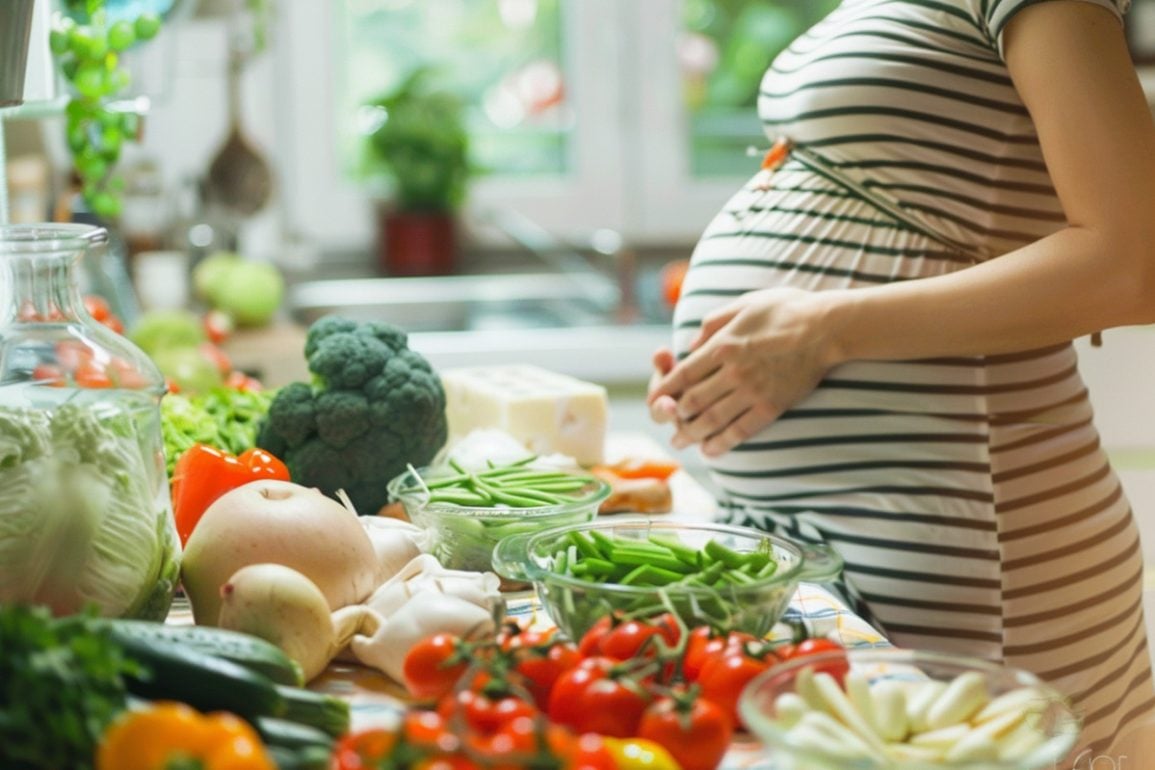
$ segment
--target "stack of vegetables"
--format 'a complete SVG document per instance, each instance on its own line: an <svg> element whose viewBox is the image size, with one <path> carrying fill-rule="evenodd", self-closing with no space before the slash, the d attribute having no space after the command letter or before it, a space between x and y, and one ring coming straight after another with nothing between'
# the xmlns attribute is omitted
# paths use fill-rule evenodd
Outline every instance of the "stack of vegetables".
<svg viewBox="0 0 1155 770"><path fill-rule="evenodd" d="M553 629L537 630L509 622L493 637L471 641L446 633L425 638L407 654L403 677L412 696L423 705L409 709L398 728L361 730L339 740L334 759L337 770L442 766L469 770L480 767L524 768L543 767L591 770L712 770L718 766L741 725L736 712L737 697L748 681L777 661L842 648L826 639L774 646L741 632L720 633L703 626L691 631L672 613L645 620L608 617L574 643ZM842 677L846 667L826 665L825 670Z"/></svg>
<svg viewBox="0 0 1155 770"><path fill-rule="evenodd" d="M45 609L15 605L0 608L0 753L0 765L7 770L147 770L175 766L168 763L200 761L200 767L246 770L326 768L334 739L349 729L349 704L302 688L300 670L274 646L247 636L214 629L168 626L143 621L105 620L84 613L54 620Z"/></svg>

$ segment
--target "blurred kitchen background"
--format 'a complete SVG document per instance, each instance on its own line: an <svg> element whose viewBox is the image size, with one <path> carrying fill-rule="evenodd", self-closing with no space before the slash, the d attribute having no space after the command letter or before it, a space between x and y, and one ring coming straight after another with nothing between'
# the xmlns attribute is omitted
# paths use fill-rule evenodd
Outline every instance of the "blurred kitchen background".
<svg viewBox="0 0 1155 770"><path fill-rule="evenodd" d="M753 108L760 76L777 51L838 3L830 0L105 0L106 28L126 19L134 39L106 37L131 81L85 67L102 42L49 34L53 15L66 14L83 28L95 7L86 0L5 0L0 9L0 56L22 5L34 11L23 100L2 108L6 215L10 220L97 219L118 236L89 272L88 291L102 295L129 328L149 313L207 310L218 301L248 320L221 344L234 365L274 386L306 376L300 348L306 324L329 311L390 321L411 330L413 346L439 367L526 361L605 384L611 392L611 429L667 437L648 422L642 400L652 349L665 342L680 266L713 213L756 167L764 140ZM1078 343L1103 436L1142 523L1149 565L1155 561L1155 329L1135 328L1107 332L1102 349ZM1155 0L1134 0L1128 31L1141 76L1155 90ZM84 89L107 110L87 119L70 105ZM702 466L692 451L678 456L697 476ZM153 14L159 26L139 28L136 19ZM111 176L124 180L102 189L92 180ZM1149 569L1148 595L1155 598L1155 572Z"/></svg>

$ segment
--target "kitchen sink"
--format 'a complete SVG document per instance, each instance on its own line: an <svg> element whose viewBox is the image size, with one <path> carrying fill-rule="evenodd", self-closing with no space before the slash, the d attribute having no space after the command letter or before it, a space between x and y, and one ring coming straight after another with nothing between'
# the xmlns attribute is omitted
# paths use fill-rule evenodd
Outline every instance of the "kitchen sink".
<svg viewBox="0 0 1155 770"><path fill-rule="evenodd" d="M643 308L623 315L619 287L610 277L594 273L527 272L427 277L362 278L311 280L291 286L286 303L290 317L302 329L324 315L335 314L361 321L383 321L409 331L411 347L425 355L436 368L507 363L529 363L597 382L644 382L650 373L650 358L655 347L669 344L669 311L654 302L642 302Z"/></svg>
<svg viewBox="0 0 1155 770"><path fill-rule="evenodd" d="M361 278L311 281L298 284L289 291L288 306L292 319L306 325L325 315L337 314L360 321L381 321L393 324L412 332L459 332L489 329L513 329L587 326L605 322L613 313L619 298L618 288L607 278L596 274L578 275L551 273L517 273L511 274L459 275L437 277Z"/></svg>

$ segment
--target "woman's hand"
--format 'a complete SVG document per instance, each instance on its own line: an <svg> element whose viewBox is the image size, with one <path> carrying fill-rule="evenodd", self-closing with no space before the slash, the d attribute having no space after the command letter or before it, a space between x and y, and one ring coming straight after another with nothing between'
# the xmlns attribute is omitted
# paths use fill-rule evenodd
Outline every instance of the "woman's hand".
<svg viewBox="0 0 1155 770"><path fill-rule="evenodd" d="M826 303L822 295L794 289L777 288L752 292L706 317L691 347L692 353L676 366L666 350L655 354L655 372L648 398L651 414L657 422L675 422L678 427L671 444L680 449L698 442L706 456L719 456L759 432L814 389L826 372L839 360L824 320Z"/></svg>

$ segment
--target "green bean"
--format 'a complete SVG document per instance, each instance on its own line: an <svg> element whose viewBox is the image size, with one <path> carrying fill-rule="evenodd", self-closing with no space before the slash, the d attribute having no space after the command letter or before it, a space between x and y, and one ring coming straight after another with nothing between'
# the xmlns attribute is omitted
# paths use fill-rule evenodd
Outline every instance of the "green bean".
<svg viewBox="0 0 1155 770"><path fill-rule="evenodd" d="M731 569L739 569L747 560L747 556L730 549L719 542L715 540L710 540L704 547L705 554L712 560L720 561Z"/></svg>
<svg viewBox="0 0 1155 770"><path fill-rule="evenodd" d="M569 533L569 539L581 555L588 558L601 558L607 555L600 550L594 542L580 531L574 530Z"/></svg>

